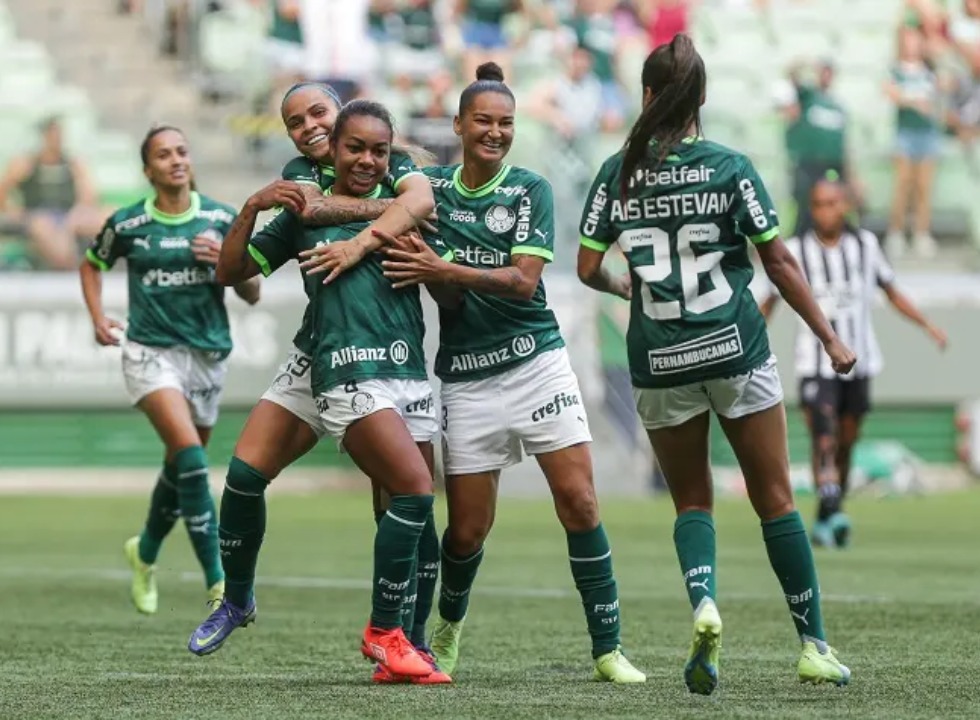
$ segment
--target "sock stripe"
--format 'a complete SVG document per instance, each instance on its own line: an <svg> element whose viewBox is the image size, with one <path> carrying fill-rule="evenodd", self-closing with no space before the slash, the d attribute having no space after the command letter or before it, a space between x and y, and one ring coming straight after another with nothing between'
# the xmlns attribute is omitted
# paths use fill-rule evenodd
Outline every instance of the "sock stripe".
<svg viewBox="0 0 980 720"><path fill-rule="evenodd" d="M177 490L177 487L166 479L166 476L164 472L161 472L157 478L157 482L173 490Z"/></svg>
<svg viewBox="0 0 980 720"><path fill-rule="evenodd" d="M263 493L251 493L239 490L233 487L228 483L226 481L225 488L226 490L235 494L248 497L263 497Z"/></svg>
<svg viewBox="0 0 980 720"><path fill-rule="evenodd" d="M611 557L611 550L602 555L593 557L589 557L581 558L577 557L569 556L569 560L573 562L595 562L603 560Z"/></svg>
<svg viewBox="0 0 980 720"><path fill-rule="evenodd" d="M405 525L418 528L424 527L425 521L420 522L416 522L405 519L398 516L394 514L389 510L385 514L389 517Z"/></svg>
<svg viewBox="0 0 980 720"><path fill-rule="evenodd" d="M199 468L192 470L188 471L178 474L177 477L181 480L208 474L208 468Z"/></svg>
<svg viewBox="0 0 980 720"><path fill-rule="evenodd" d="M441 550L442 558L448 562L459 565L467 564L481 557L485 549L482 547L476 552L469 556L464 558L458 558L453 556L446 552L444 546Z"/></svg>

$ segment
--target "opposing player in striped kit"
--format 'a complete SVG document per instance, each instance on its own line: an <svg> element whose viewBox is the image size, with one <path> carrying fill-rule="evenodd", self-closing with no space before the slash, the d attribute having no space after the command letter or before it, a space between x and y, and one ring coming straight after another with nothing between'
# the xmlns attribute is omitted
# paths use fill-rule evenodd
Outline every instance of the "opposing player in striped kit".
<svg viewBox="0 0 980 720"><path fill-rule="evenodd" d="M204 571L209 600L222 597L224 576L219 555L217 517L208 482L208 463L204 449L217 420L221 391L232 346L223 288L214 277L221 242L235 219L234 210L194 191L192 163L188 143L179 129L163 126L150 130L140 148L144 171L155 193L149 197L114 214L87 252L80 269L84 297L94 325L96 340L103 345L121 345L125 386L132 402L147 416L165 446L164 465L153 492L144 530L125 544L125 554L133 573L130 596L139 611L150 615L159 607L155 565L162 543L180 516ZM114 333L122 325L105 314L102 304L102 275L120 259L125 259L129 283L128 323L123 341ZM236 293L253 305L260 298L258 277L235 284Z"/></svg>
<svg viewBox="0 0 980 720"><path fill-rule="evenodd" d="M776 213L762 182L746 156L701 137L700 110L707 89L704 64L687 35L679 35L649 55L642 70L643 109L623 149L603 163L583 211L578 269L580 279L594 289L622 296L632 287L627 349L637 409L667 481L677 512L674 541L694 616L693 639L683 678L692 693L711 694L717 685L722 624L716 603L716 558L712 482L709 461L709 411L715 411L738 459L752 504L759 517L771 565L782 586L802 647L797 673L802 682L847 684L850 673L828 646L821 616L820 591L811 548L790 487L782 391L764 322L748 286L753 274L747 243L753 242L773 283L819 337L835 371L848 372L856 361L819 309L789 251L780 240ZM629 262L630 277L611 276L602 266L603 255L617 243Z"/></svg>
<svg viewBox="0 0 980 720"><path fill-rule="evenodd" d="M841 376L835 372L814 333L802 322L797 329L795 354L801 404L811 436L811 466L819 500L817 515L810 537L815 546L846 547L850 539L851 521L842 508L847 491L853 448L860 435L861 425L871 406L871 379L882 370L883 361L872 323L872 306L879 289L897 311L925 331L942 350L948 341L944 332L932 324L896 286L895 275L873 233L847 225L848 202L846 188L834 177L817 182L810 195L812 229L785 243L802 269L823 312L842 339L857 352L858 361L849 375ZM773 287L760 308L768 319L780 297Z"/></svg>

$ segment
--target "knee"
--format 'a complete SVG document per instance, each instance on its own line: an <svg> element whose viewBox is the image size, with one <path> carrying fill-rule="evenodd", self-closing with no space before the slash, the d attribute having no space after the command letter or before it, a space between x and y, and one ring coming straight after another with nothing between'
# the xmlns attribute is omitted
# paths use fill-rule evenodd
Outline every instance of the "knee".
<svg viewBox="0 0 980 720"><path fill-rule="evenodd" d="M458 557L467 557L479 551L483 546L492 526L492 517L487 516L470 519L463 523L449 523L446 532L446 542L448 550Z"/></svg>
<svg viewBox="0 0 980 720"><path fill-rule="evenodd" d="M557 513L560 521L567 532L584 532L594 529L599 523L599 515L597 499L593 488L591 484L574 491L556 494L554 499Z"/></svg>

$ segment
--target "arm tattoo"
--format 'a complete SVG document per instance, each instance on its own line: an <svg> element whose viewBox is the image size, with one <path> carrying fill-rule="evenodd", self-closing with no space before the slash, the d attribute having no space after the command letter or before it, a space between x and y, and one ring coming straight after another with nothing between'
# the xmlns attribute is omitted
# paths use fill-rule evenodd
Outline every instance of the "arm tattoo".
<svg viewBox="0 0 980 720"><path fill-rule="evenodd" d="M331 197L312 204L308 204L302 218L305 224L317 226L334 226L353 222L373 220L381 216L393 201L385 200Z"/></svg>
<svg viewBox="0 0 980 720"><path fill-rule="evenodd" d="M464 286L471 290L506 297L520 297L524 278L522 272L516 267L510 266L480 271L479 275Z"/></svg>

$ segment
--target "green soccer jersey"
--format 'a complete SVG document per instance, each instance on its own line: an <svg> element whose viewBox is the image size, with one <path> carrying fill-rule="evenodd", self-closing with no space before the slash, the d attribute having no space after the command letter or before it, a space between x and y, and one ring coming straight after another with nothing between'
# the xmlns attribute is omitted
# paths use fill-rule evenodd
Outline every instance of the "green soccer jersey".
<svg viewBox="0 0 980 720"><path fill-rule="evenodd" d="M603 252L617 242L630 264L634 292L626 341L633 384L641 388L664 388L737 375L753 370L771 356L765 322L749 289L753 271L746 240L762 244L778 236L778 219L767 191L748 158L716 143L691 137L677 146L660 167L652 170L652 163L636 173L629 199L624 201L619 190L623 151L607 159L598 173L586 203L581 224L582 245Z"/></svg>
<svg viewBox="0 0 980 720"><path fill-rule="evenodd" d="M511 256L521 254L534 255L549 262L553 259L554 215L552 189L544 178L526 169L504 165L498 175L479 189L466 188L461 181L461 165L426 168L439 210L441 236L457 262L472 267L491 269L511 265ZM555 316L548 306L543 282L539 281L533 297L527 301L506 298L489 294L466 291L460 309L440 309L440 344L435 366L436 375L445 382L469 381L494 376L541 353L564 345Z"/></svg>
<svg viewBox="0 0 980 720"><path fill-rule="evenodd" d="M845 138L847 117L843 109L830 95L816 87L801 85L798 89L800 117L790 130L790 155L800 161L809 161L836 164L843 168L846 147Z"/></svg>
<svg viewBox="0 0 980 720"><path fill-rule="evenodd" d="M155 347L185 346L215 353L220 357L228 356L232 348L223 287L215 283L213 266L196 260L191 249L192 240L200 235L221 241L237 215L232 208L194 192L191 196L191 208L178 215L165 214L156 208L153 197L119 210L112 215L86 253L87 261L104 271L110 269L120 257L126 259L128 278L129 309L126 336L133 341Z"/></svg>
<svg viewBox="0 0 980 720"><path fill-rule="evenodd" d="M309 298L311 335L307 346L313 359L313 392L318 394L351 381L370 379L395 378L423 380L427 378L423 348L424 326L418 287L396 290L382 272L382 253L374 253L327 285L322 285L323 275L304 275L304 287ZM250 241L249 251L267 275L305 250L331 242L352 239L370 223L357 223L334 227L303 227L294 217L284 211ZM394 197L386 186L379 186L371 197ZM442 240L427 238L437 249Z"/></svg>
<svg viewBox="0 0 980 720"><path fill-rule="evenodd" d="M326 192L334 185L335 173L333 165L319 165L304 156L298 156L285 165L282 172L283 179L306 184L314 184ZM421 174L410 157L405 153L393 152L389 164L389 172L384 184L395 191L406 177ZM309 356L312 352L312 309L309 303L305 309L301 325L293 340L295 347ZM286 223L285 218L279 224L267 226L267 230L277 236L283 233L303 232L298 222L294 226ZM268 275L277 268L262 267L263 274ZM267 234L260 244L274 240Z"/></svg>

